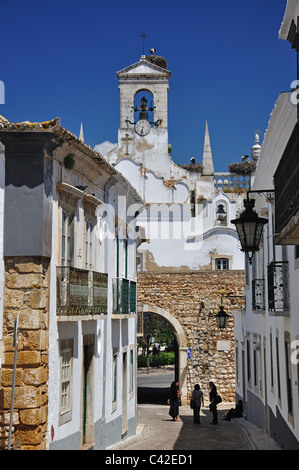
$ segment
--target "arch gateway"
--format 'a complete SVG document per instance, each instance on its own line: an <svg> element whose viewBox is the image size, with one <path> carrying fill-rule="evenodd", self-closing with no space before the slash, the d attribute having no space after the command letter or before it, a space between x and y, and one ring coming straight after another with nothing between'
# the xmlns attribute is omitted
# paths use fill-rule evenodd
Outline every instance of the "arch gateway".
<svg viewBox="0 0 299 470"><path fill-rule="evenodd" d="M240 310L244 308L244 271L189 271L187 272L139 272L138 277L138 302L144 312L154 313L163 317L170 323L178 343L178 376L183 405L189 402L190 396L195 383L199 383L203 391L206 403L209 398L208 393L208 384L210 380L215 381L218 390L224 401L235 401L235 354L233 310ZM230 315L225 330L219 330L214 316L218 313L222 301L226 313ZM192 362L187 356L188 347L192 349Z"/></svg>
<svg viewBox="0 0 299 470"><path fill-rule="evenodd" d="M178 346L178 356L176 359L178 362L178 378L180 386L180 390L182 393L182 403L186 402L187 394L188 390L187 383L187 339L183 328L178 319L167 311L161 308L151 304L143 304L142 309L143 313L153 313L158 315L162 317L169 322L176 338Z"/></svg>

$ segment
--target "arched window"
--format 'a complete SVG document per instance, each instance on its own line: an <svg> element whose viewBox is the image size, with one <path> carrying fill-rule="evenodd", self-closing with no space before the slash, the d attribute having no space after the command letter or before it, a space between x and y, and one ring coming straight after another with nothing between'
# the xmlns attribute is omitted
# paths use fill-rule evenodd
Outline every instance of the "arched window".
<svg viewBox="0 0 299 470"><path fill-rule="evenodd" d="M141 119L145 119L152 123L154 120L154 102L152 93L146 90L141 90L136 93L134 101L134 122L136 123Z"/></svg>

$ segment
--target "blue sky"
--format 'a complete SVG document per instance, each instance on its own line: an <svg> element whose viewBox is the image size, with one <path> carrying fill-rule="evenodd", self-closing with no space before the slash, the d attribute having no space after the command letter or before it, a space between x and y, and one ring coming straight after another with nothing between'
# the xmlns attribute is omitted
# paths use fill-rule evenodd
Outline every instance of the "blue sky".
<svg viewBox="0 0 299 470"><path fill-rule="evenodd" d="M0 77L5 85L5 104L0 104L0 114L12 121L44 121L59 116L65 128L77 135L83 121L85 142L93 146L107 140L116 143L119 123L119 93L116 72L138 61L142 53L141 32L146 32L145 53L154 46L157 54L166 58L171 73L169 96L169 141L172 146L172 157L177 164L189 163L191 156L201 162L206 119L209 126L215 171L228 171L228 164L241 161L242 155L250 153L255 131L260 130L263 136L279 92L290 90L290 83L296 79L296 55L289 43L277 38L285 10L287 0L251 0L247 2L238 0L163 0L139 1L66 0L43 2L36 0L0 1L1 23Z"/></svg>

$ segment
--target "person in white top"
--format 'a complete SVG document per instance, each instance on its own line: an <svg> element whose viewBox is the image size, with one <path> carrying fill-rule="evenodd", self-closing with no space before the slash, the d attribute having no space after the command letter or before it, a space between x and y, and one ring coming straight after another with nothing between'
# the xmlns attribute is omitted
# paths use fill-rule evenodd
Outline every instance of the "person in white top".
<svg viewBox="0 0 299 470"><path fill-rule="evenodd" d="M191 400L193 400L193 413L194 423L200 424L200 411L201 405L204 405L203 393L200 389L200 388L199 384L196 384L194 389L192 393Z"/></svg>

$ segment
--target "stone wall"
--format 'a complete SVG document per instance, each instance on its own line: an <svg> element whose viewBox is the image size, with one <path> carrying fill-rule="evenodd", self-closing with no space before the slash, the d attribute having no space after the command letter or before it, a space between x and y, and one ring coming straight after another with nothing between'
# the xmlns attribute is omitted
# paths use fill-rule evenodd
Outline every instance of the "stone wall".
<svg viewBox="0 0 299 470"><path fill-rule="evenodd" d="M16 383L14 399L14 415L13 419L12 448L20 448L24 450L41 449L46 449L47 414L48 394L47 386L48 376L48 310L49 280L48 259L36 257L32 258L17 257L5 259L5 268L4 305L3 332L2 371L0 381L0 449L7 448L9 431L11 399L13 378L14 354L13 340L14 320L19 313L17 356Z"/></svg>
<svg viewBox="0 0 299 470"><path fill-rule="evenodd" d="M235 363L234 340L234 321L232 315L228 321L227 326L223 331L218 328L214 315L218 313L222 296L225 313L230 314L231 310L237 310L244 309L244 288L245 280L244 271L208 271L204 272L194 271L193 272L163 273L142 272L138 274L138 303L143 304L151 304L167 311L177 319L184 329L188 345L192 351L193 370L191 360L188 360L187 370L188 378L188 395L190 396L193 385L193 371L195 378L195 383L199 383L204 393L206 405L208 401L208 381L214 380L224 401L235 401Z"/></svg>

